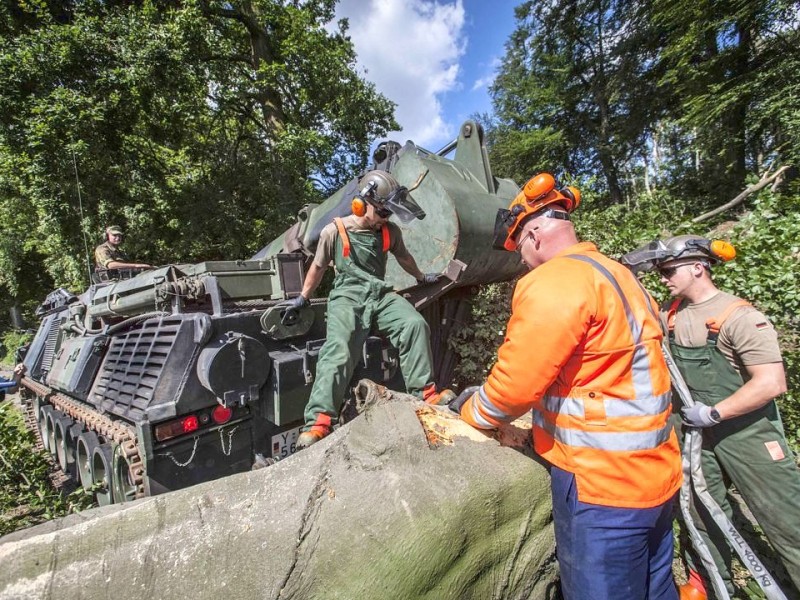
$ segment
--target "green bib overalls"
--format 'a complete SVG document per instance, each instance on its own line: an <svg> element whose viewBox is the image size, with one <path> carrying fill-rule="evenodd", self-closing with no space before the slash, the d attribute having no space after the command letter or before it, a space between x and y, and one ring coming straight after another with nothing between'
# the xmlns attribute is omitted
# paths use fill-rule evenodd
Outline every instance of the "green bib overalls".
<svg viewBox="0 0 800 600"><path fill-rule="evenodd" d="M711 495L730 519L733 511L726 495L730 484L735 485L785 566L795 586L800 588L800 474L787 443L775 400L757 410L703 429L702 469ZM744 385L745 381L716 346L718 333L709 331L705 347L689 347L676 344L673 331L669 330L669 348L696 402L712 406L728 397ZM730 568L732 552L723 534L700 502L695 497L695 522L711 552L717 567L731 594L733 590ZM771 446L776 453L776 443L784 457L776 461L770 451ZM687 562L694 568L691 559L687 555Z"/></svg>
<svg viewBox="0 0 800 600"><path fill-rule="evenodd" d="M344 257L342 237L337 237L334 263L337 273L328 299L326 339L320 351L313 388L305 412L306 429L315 424L318 415L326 414L335 419L340 408L357 360L361 355L363 344L372 329L385 336L399 350L400 367L408 393L421 397L423 387L433 380L429 329L427 323L409 302L392 291L392 287L384 281L387 259L380 232L348 232L350 256Z"/></svg>

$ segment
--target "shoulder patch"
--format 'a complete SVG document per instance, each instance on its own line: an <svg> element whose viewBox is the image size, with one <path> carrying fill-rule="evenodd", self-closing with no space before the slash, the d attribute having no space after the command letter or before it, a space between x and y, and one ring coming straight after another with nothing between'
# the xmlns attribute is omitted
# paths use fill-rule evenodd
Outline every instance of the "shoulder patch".
<svg viewBox="0 0 800 600"><path fill-rule="evenodd" d="M765 321L764 322L760 322L755 324L756 329L759 330L768 329L769 327L769 323Z"/></svg>

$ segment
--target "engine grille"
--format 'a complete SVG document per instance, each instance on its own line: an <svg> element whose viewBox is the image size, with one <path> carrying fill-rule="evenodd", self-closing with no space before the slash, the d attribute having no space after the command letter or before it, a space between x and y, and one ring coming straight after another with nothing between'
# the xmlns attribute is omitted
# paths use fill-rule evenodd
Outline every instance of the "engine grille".
<svg viewBox="0 0 800 600"><path fill-rule="evenodd" d="M58 340L60 320L57 315L53 315L50 319L49 328L42 357L41 370L44 373L48 373L51 369L54 357L55 348Z"/></svg>
<svg viewBox="0 0 800 600"><path fill-rule="evenodd" d="M181 318L168 317L161 319L155 319L144 322L140 327L113 338L89 400L102 410L136 421L141 419L152 401L158 383L170 353L175 343L182 322Z"/></svg>

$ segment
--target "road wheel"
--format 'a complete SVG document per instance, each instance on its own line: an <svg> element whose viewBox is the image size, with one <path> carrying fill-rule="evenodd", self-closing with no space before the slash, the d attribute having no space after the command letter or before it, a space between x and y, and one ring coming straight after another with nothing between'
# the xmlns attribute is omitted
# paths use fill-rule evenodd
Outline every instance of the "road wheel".
<svg viewBox="0 0 800 600"><path fill-rule="evenodd" d="M70 429L74 426L74 421L68 415L63 415L54 421L54 430L53 437L54 441L56 458L59 465L66 475L74 472L75 456L74 447Z"/></svg>
<svg viewBox="0 0 800 600"><path fill-rule="evenodd" d="M115 503L127 502L135 499L137 489L134 480L134 471L141 468L141 462L134 465L125 456L122 447L118 445L114 447L113 462L113 486Z"/></svg>
<svg viewBox="0 0 800 600"><path fill-rule="evenodd" d="M57 458L57 444L55 435L56 433L56 423L63 418L68 418L64 413L56 409L52 409L48 414L46 418L48 439L48 447L51 454L54 458Z"/></svg>
<svg viewBox="0 0 800 600"><path fill-rule="evenodd" d="M41 406L37 420L40 437L44 448L46 451L50 451L50 447L49 442L50 438L48 428L48 417L54 409L48 404Z"/></svg>
<svg viewBox="0 0 800 600"><path fill-rule="evenodd" d="M95 447L92 457L92 474L97 502L101 506L112 504L115 502L113 491L112 475L113 473L112 465L113 461L113 447L109 442Z"/></svg>
<svg viewBox="0 0 800 600"><path fill-rule="evenodd" d="M96 434L90 431L87 431L80 434L77 439L76 450L76 460L78 477L83 488L88 491L92 489L93 484L92 465L92 461L95 448L99 446L99 440Z"/></svg>

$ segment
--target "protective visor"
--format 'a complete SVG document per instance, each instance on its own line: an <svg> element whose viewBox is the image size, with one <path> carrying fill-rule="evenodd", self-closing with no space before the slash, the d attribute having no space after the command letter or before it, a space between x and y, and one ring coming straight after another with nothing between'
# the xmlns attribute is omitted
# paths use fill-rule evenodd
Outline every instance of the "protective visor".
<svg viewBox="0 0 800 600"><path fill-rule="evenodd" d="M396 216L403 224L407 224L416 219L424 219L426 215L424 211L416 202L412 197L406 187L401 186L397 188L382 202L376 204L376 211L380 217L386 218L387 212Z"/></svg>
<svg viewBox="0 0 800 600"><path fill-rule="evenodd" d="M498 209L496 216L492 247L498 250L508 250L506 243L509 233L514 226L520 214L526 210L522 205L518 204L509 209Z"/></svg>
<svg viewBox="0 0 800 600"><path fill-rule="evenodd" d="M635 274L651 271L655 269L657 265L674 257L673 252L668 249L661 240L655 240L644 245L624 255L620 258L620 262L631 270Z"/></svg>
<svg viewBox="0 0 800 600"><path fill-rule="evenodd" d="M523 226L530 218L544 217L569 221L571 216L563 210L559 210L548 205L534 212L529 212L523 204L516 204L510 209L498 209L496 217L492 247L496 249L512 252L516 250L516 244L512 238Z"/></svg>

